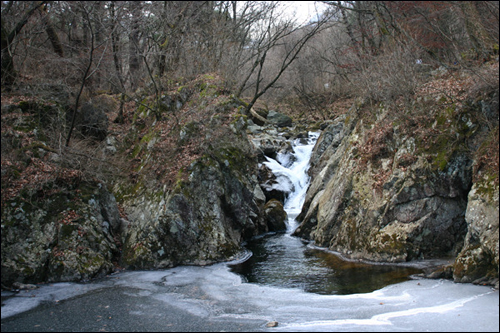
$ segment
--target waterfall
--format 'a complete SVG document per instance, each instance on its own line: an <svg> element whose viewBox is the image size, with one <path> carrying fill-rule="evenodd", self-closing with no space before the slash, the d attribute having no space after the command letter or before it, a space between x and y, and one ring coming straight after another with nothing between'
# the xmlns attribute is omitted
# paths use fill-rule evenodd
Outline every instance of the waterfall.
<svg viewBox="0 0 500 333"><path fill-rule="evenodd" d="M275 188L288 194L284 203L284 208L288 215L287 228L287 233L292 233L297 226L296 217L300 212L303 204L310 180L307 172L309 168L309 163L313 148L319 136L320 132L308 132L308 138L301 138L295 139L292 143L293 152L279 153L275 159L266 156L267 162L263 163L275 174L277 183Z"/></svg>
<svg viewBox="0 0 500 333"><path fill-rule="evenodd" d="M264 163L273 173L277 178L265 185L267 191L274 190L285 192L284 208L288 215L286 233L271 233L257 237L244 245L252 254L245 261L241 261L231 266L231 271L240 274L247 282L286 288L300 289L309 292L328 295L337 294L348 294L373 291L388 284L404 281L411 275L421 272L416 268L400 266L375 265L353 262L346 262L334 254L313 246L306 241L292 235L298 225L296 218L301 211L310 182L308 172L311 155L320 133L308 133L308 137L291 142L293 152L277 154L276 159L268 158Z"/></svg>

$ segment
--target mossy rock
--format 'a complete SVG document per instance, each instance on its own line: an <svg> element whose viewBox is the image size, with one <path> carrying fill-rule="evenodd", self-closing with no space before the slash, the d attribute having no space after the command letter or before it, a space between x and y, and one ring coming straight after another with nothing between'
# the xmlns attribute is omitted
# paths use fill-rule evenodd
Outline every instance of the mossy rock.
<svg viewBox="0 0 500 333"><path fill-rule="evenodd" d="M113 202L105 194L99 184L86 182L58 184L46 183L42 190L24 190L17 196L5 202L2 211L2 284L7 286L14 282L33 283L52 281L77 281L108 273L114 268L112 262L118 254L118 248L113 239L111 234L119 221L110 221L111 218L117 219L109 210ZM103 227L105 221L109 227Z"/></svg>

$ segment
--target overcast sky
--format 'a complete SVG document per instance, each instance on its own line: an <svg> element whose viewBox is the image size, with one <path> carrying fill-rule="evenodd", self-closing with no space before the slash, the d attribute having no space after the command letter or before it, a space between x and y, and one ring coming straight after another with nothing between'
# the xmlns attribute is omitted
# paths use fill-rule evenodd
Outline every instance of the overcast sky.
<svg viewBox="0 0 500 333"><path fill-rule="evenodd" d="M312 18L316 16L317 11L321 12L325 7L327 5L320 3L315 3L315 1L282 1L286 7L286 13L291 16L297 19L297 23L306 23Z"/></svg>

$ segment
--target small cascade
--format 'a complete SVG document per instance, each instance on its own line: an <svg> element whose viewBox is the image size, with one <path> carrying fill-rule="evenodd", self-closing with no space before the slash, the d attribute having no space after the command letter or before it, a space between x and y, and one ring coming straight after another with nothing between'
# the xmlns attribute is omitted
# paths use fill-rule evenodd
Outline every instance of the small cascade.
<svg viewBox="0 0 500 333"><path fill-rule="evenodd" d="M383 265L370 265L365 263L344 261L336 255L315 247L292 235L298 225L296 218L301 211L310 182L308 172L311 155L320 133L309 132L308 138L295 139L292 143L293 152L278 153L275 160L266 156L267 161L263 162L275 175L275 181L265 189L285 192L284 208L288 216L286 233L269 234L258 237L247 243L245 247L253 253L245 260L230 266L232 272L242 275L246 282L290 288L295 288L314 293L327 295L338 294L367 293L390 284L407 280L410 275L420 273L419 269L410 267Z"/></svg>
<svg viewBox="0 0 500 333"><path fill-rule="evenodd" d="M275 159L266 156L268 162L263 162L273 173L276 177L277 184L275 188L287 193L287 197L284 203L284 208L288 215L287 233L292 233L297 226L296 217L300 212L305 199L306 192L308 188L310 179L307 172L309 168L309 163L313 148L319 136L320 132L308 132L308 138L301 138L295 139L292 143L293 152L279 153Z"/></svg>

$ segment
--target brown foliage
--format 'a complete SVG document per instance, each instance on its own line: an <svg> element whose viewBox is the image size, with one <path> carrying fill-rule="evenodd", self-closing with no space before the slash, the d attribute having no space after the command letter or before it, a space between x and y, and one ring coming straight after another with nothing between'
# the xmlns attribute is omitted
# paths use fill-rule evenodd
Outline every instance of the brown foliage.
<svg viewBox="0 0 500 333"><path fill-rule="evenodd" d="M393 125L389 122L383 123L377 122L372 129L367 132L366 138L364 142L359 149L360 165L366 165L367 162L370 161L374 162L384 158L388 158L392 156L393 152L390 146L390 142L393 138Z"/></svg>

